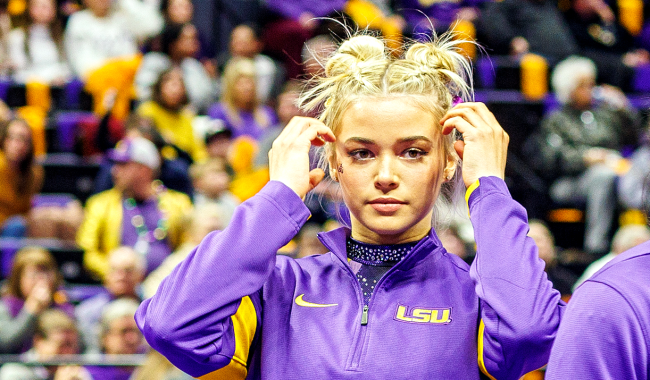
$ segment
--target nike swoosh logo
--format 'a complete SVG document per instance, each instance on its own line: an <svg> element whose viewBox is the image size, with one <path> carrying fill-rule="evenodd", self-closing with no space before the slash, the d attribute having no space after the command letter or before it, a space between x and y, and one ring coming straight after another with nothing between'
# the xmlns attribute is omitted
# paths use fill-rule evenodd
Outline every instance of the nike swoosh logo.
<svg viewBox="0 0 650 380"><path fill-rule="evenodd" d="M300 294L295 300L295 303L299 306L307 307L320 308L327 307L338 306L338 304L320 304L308 302L303 300L303 298L304 294Z"/></svg>

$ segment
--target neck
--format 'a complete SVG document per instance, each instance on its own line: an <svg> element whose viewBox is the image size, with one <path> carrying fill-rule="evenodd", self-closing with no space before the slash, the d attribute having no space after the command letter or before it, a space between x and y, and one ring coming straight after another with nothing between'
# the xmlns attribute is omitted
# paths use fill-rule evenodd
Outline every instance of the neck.
<svg viewBox="0 0 650 380"><path fill-rule="evenodd" d="M155 193L153 187L151 186L151 182L143 182L146 184L141 186L137 186L133 189L125 190L123 193L126 198L132 198L138 201L144 201L149 199L154 196Z"/></svg>

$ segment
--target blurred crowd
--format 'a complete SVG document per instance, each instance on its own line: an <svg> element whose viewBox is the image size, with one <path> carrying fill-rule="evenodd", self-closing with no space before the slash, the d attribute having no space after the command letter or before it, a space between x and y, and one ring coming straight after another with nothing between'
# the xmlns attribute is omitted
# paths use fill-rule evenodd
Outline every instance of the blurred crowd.
<svg viewBox="0 0 650 380"><path fill-rule="evenodd" d="M552 91L542 94L555 100L533 132L526 136L527 166L544 183L546 211L575 210L579 218L564 218L566 223L584 223L584 237L578 247L557 247L550 224L558 219L532 220L529 227L553 283L568 301L574 287L616 255L650 238L646 221L650 202L650 124L645 110L630 102L630 95L640 96L635 81L650 68L650 2L641 0L440 0L267 0L253 3L254 12L234 12L226 35L217 24L245 2L234 0L205 1L177 0L0 0L0 249L2 256L2 298L0 305L0 354L17 354L25 360L44 361L61 354L148 354L142 366L27 366L16 362L0 366L0 379L182 379L187 377L155 352L149 352L132 317L140 301L154 294L163 278L210 232L225 229L237 206L257 193L269 181L268 152L285 125L295 116L307 116L296 103L300 92L325 70L325 62L349 27L371 30L384 36L397 56L403 43L452 29L480 45L459 44L459 49L476 62L488 55L521 65L521 93L529 80ZM349 222L335 182L325 181L305 200L313 215L297 237L278 253L298 258L325 252L317 234ZM81 157L98 168L91 197L83 200L67 195L54 201L41 191L47 176L43 162L61 152ZM94 284L90 293L72 299L57 260L46 245L33 244L45 238L71 243L83 251L83 269ZM472 229L462 202L442 206L440 238L447 249L471 263L475 249ZM525 77L523 62L543 62L544 75ZM196 6L210 3L212 21L195 23ZM80 115L73 128L64 128L61 115ZM12 253L4 245L18 241L22 248Z"/></svg>

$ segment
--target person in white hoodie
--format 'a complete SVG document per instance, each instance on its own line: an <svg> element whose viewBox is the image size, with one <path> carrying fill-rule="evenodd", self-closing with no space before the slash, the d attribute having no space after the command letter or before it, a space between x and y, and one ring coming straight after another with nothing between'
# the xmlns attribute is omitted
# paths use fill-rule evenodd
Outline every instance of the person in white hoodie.
<svg viewBox="0 0 650 380"><path fill-rule="evenodd" d="M63 32L61 22L57 19L56 4L54 0L28 0L27 22L24 27L12 30L8 36L7 41L9 58L12 69L12 79L20 84L30 81L36 81L48 84L62 84L71 77L71 73L66 61L63 49Z"/></svg>
<svg viewBox="0 0 650 380"><path fill-rule="evenodd" d="M87 9L74 13L68 21L64 38L66 53L70 64L75 74L83 79L92 71L102 66L109 60L113 58L126 57L138 54L138 43L160 32L163 26L163 19L157 8L152 4L143 2L139 0L84 0Z"/></svg>

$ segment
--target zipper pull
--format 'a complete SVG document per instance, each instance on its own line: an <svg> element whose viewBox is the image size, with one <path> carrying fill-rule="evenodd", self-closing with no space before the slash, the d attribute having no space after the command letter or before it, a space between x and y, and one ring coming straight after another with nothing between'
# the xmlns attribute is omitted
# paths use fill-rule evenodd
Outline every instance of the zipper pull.
<svg viewBox="0 0 650 380"><path fill-rule="evenodd" d="M361 325L367 325L368 321L368 309L369 309L368 305L364 305L362 313L361 321Z"/></svg>

